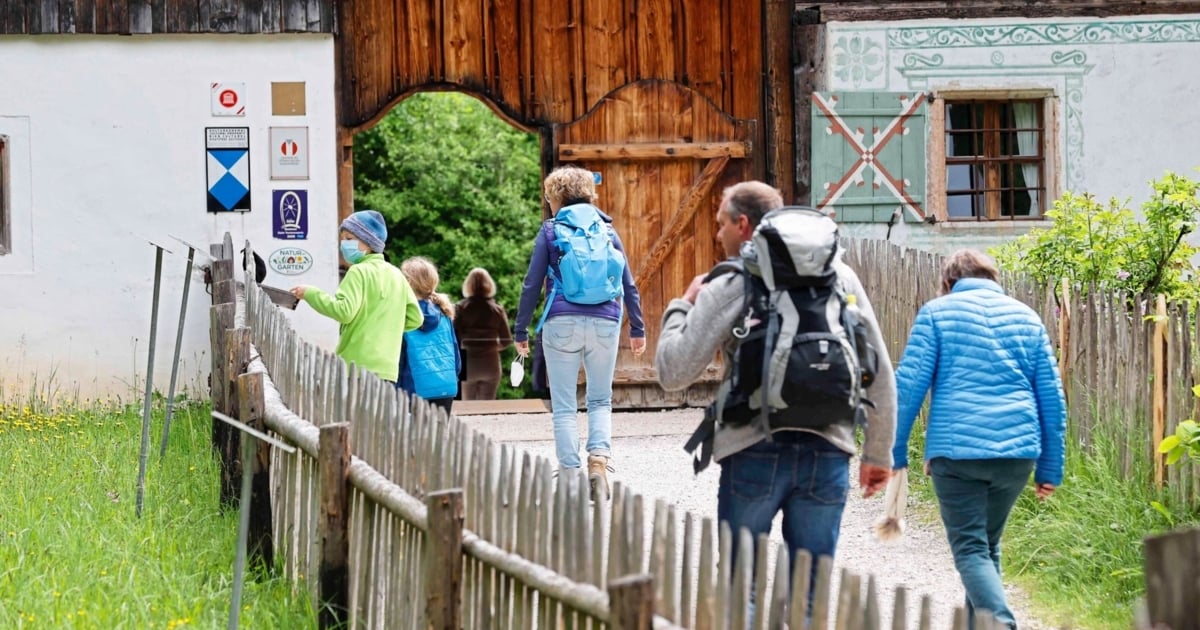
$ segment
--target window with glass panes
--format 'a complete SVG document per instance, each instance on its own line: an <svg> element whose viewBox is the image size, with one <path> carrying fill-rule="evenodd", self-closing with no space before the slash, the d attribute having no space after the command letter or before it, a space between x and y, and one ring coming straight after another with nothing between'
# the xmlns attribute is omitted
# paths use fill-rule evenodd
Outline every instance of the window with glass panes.
<svg viewBox="0 0 1200 630"><path fill-rule="evenodd" d="M1042 100L966 100L945 102L946 159L946 207L948 220L1040 219L1043 215L1046 201L1044 179L1044 152L1045 130Z"/></svg>

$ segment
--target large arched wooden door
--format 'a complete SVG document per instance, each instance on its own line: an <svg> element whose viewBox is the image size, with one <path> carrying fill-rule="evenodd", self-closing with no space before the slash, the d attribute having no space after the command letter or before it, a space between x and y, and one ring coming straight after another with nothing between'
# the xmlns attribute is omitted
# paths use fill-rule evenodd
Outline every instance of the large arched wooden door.
<svg viewBox="0 0 1200 630"><path fill-rule="evenodd" d="M647 354L635 359L629 350L628 333L624 332L614 382L614 406L627 407L679 404L686 395L665 393L656 385L653 357L664 307L671 299L682 295L696 273L703 273L723 256L715 240L715 214L723 187L750 177L754 121L732 119L699 93L675 82L645 79L619 88L600 100L590 112L572 123L553 125L553 155L557 164L572 163L600 174L598 206L614 217L614 224L622 240L640 292L648 339ZM702 399L720 375L714 362L703 377L710 384L693 389L693 398Z"/></svg>

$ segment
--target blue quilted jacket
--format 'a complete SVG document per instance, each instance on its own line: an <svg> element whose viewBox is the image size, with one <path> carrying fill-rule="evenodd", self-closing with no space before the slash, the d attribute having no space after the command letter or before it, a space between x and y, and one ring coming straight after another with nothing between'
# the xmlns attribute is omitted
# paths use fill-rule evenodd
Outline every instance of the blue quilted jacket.
<svg viewBox="0 0 1200 630"><path fill-rule="evenodd" d="M907 443L916 417L928 392L932 390L926 437L925 460L942 457L953 459L1036 459L1035 482L1059 485L1063 475L1065 408L1062 387L1050 340L1038 315L1024 304L1005 295L999 284L986 279L966 278L958 280L949 294L930 301L920 309L896 373L898 400L897 436L893 454L896 469L907 466Z"/></svg>
<svg viewBox="0 0 1200 630"><path fill-rule="evenodd" d="M405 333L400 362L400 376L397 386L407 392L414 393L428 401L455 397L458 392L458 376L461 366L461 357L452 322L437 306L428 300L422 299L418 302L424 317L423 324L417 329Z"/></svg>

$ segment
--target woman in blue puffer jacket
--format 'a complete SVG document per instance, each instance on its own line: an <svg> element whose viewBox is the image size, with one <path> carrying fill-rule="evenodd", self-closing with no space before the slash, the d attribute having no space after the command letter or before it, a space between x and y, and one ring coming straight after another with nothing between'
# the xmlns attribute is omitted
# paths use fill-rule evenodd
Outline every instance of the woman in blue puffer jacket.
<svg viewBox="0 0 1200 630"><path fill-rule="evenodd" d="M999 271L988 257L974 250L960 250L948 258L942 268L942 295L924 305L918 313L896 374L898 397L897 437L893 453L896 469L907 467L909 434L927 393L931 396L926 432L925 471L931 475L941 515L964 589L972 628L975 610L989 610L997 620L1015 629L1016 622L1006 603L1000 572L1000 539L1010 512L1033 471L1038 499L1048 498L1063 479L1065 408L1061 382L1049 336L1039 316L1026 305L1006 295L998 283Z"/></svg>
<svg viewBox="0 0 1200 630"><path fill-rule="evenodd" d="M400 267L416 295L424 320L419 328L405 333L400 362L400 376L397 387L418 396L449 412L458 393L461 358L452 320L454 312L453 307L446 296L435 292L439 282L437 267L429 260L419 256L406 259Z"/></svg>

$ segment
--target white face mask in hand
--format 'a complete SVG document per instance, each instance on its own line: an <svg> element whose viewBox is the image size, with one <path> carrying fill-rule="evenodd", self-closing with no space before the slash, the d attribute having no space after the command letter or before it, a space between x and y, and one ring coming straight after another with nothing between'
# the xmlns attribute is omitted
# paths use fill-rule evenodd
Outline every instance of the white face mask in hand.
<svg viewBox="0 0 1200 630"><path fill-rule="evenodd" d="M524 357L518 356L512 363L510 369L510 382L513 387L518 387L522 383L525 373L523 361L524 361Z"/></svg>

